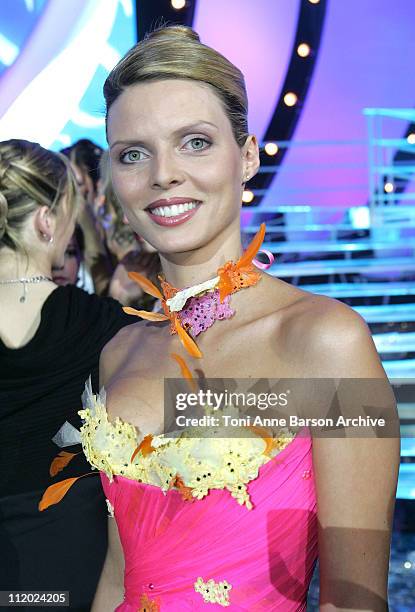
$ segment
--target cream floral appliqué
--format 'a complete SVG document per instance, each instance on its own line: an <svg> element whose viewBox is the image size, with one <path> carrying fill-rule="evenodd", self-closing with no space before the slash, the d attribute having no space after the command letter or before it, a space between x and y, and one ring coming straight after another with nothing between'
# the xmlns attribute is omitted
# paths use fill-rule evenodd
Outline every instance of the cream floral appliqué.
<svg viewBox="0 0 415 612"><path fill-rule="evenodd" d="M224 580L220 582L215 582L212 578L206 582L204 582L202 577L198 577L198 578L194 585L195 591L201 594L206 603L216 603L224 607L228 607L230 604L229 595L232 588L231 584Z"/></svg>
<svg viewBox="0 0 415 612"><path fill-rule="evenodd" d="M252 510L252 505L247 487L250 481L258 477L259 469L281 451L292 439L291 433L286 430L279 432L279 437L265 439L260 433L241 428L240 438L226 438L225 433L218 430L218 437L198 437L198 431L181 431L177 437L168 438L164 435L150 436L147 442L134 426L118 417L112 422L108 419L103 396L97 396L87 393L87 406L79 412L84 422L80 430L84 453L92 466L106 473L111 482L114 475L123 476L144 483L160 487L165 494L171 488L178 490L185 500L195 499L201 500L213 489L226 489L239 504Z"/></svg>

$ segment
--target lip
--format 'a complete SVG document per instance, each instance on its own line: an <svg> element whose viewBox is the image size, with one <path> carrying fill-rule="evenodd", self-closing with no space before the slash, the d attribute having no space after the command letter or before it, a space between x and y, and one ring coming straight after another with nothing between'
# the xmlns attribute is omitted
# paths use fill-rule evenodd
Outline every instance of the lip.
<svg viewBox="0 0 415 612"><path fill-rule="evenodd" d="M153 222L161 226L175 226L186 222L194 216L200 208L201 202L198 200L190 198L180 198L172 198L159 200L149 205L146 210L147 213ZM150 210L163 206L170 206L188 203L190 202L197 202L197 206L190 210L182 213L173 217L164 217L152 214Z"/></svg>
<svg viewBox="0 0 415 612"><path fill-rule="evenodd" d="M68 282L68 278L63 276L55 275L53 275L53 281L56 282Z"/></svg>

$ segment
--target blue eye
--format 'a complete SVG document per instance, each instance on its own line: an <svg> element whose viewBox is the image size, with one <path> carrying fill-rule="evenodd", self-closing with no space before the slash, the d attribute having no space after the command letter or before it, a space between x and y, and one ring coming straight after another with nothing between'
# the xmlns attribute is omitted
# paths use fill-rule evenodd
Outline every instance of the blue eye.
<svg viewBox="0 0 415 612"><path fill-rule="evenodd" d="M124 163L134 163L142 160L142 156L143 154L141 151L137 150L130 150L120 155L120 161Z"/></svg>
<svg viewBox="0 0 415 612"><path fill-rule="evenodd" d="M187 145L191 144L191 150L196 151L200 151L205 149L209 147L212 143L208 140L205 138L199 137L195 137L191 139L185 144Z"/></svg>

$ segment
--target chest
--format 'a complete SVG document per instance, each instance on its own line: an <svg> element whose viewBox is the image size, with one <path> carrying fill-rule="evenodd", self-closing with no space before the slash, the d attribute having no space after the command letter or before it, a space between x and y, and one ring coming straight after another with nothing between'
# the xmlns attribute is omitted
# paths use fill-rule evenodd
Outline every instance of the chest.
<svg viewBox="0 0 415 612"><path fill-rule="evenodd" d="M257 384L257 379L273 379L301 377L304 373L300 358L296 359L290 348L290 342L284 326L274 317L264 317L234 328L226 321L218 321L213 328L202 333L195 339L204 356L200 359L196 359L188 355L176 334L171 335L167 325L149 324L137 338L136 344L107 387L107 407L110 412L138 425L143 433L162 433L165 417L165 379L182 378L182 371L179 364L171 355L178 355L184 359L195 380L212 379L218 380L231 379L238 381L231 383L233 387L254 388Z"/></svg>

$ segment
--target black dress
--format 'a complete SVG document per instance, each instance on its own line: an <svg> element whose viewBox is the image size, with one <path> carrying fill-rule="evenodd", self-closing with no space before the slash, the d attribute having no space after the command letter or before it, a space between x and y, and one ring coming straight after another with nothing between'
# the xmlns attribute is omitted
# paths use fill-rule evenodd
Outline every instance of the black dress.
<svg viewBox="0 0 415 612"><path fill-rule="evenodd" d="M60 503L40 512L38 504L46 488L55 482L92 471L81 452L67 467L52 479L49 474L50 463L60 450L51 440L66 420L79 429L81 422L77 412L81 407L81 397L86 379L91 373L93 389L98 390L98 368L100 351L121 327L134 322L134 318L124 314L119 303L111 299L88 294L72 285L53 290L43 305L40 326L28 344L18 349L7 348L0 340L0 590L70 591L70 610L85 611L90 609L107 548L106 516L107 510L98 475L88 476L77 481ZM64 448L70 452L79 452L80 446Z"/></svg>

